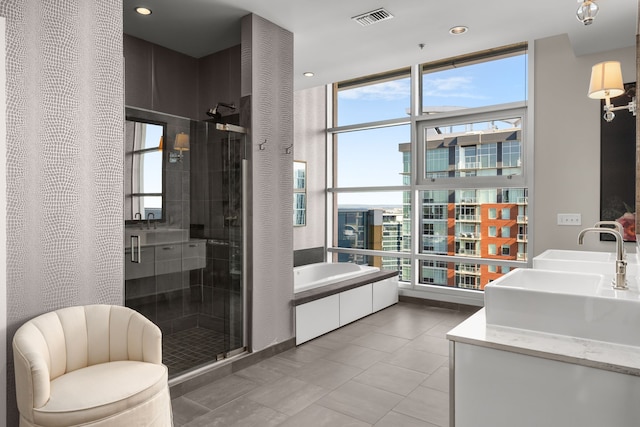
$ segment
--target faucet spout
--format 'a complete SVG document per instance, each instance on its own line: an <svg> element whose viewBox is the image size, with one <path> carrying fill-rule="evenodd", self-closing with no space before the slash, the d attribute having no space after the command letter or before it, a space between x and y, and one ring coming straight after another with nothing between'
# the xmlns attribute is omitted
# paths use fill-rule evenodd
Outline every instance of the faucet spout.
<svg viewBox="0 0 640 427"><path fill-rule="evenodd" d="M150 229L150 222L151 218L155 219L155 217L154 213L151 212L147 214L147 229ZM156 227L155 222L154 224L154 230Z"/></svg>
<svg viewBox="0 0 640 427"><path fill-rule="evenodd" d="M625 257L623 238L621 234L617 231L612 229L601 227L591 227L583 229L579 234L578 239L578 245L583 245L584 236L588 233L592 232L596 233L612 235L616 241L616 263L615 267L616 271L614 280L612 282L613 288L619 290L624 290L628 289L626 281L626 267L627 263Z"/></svg>

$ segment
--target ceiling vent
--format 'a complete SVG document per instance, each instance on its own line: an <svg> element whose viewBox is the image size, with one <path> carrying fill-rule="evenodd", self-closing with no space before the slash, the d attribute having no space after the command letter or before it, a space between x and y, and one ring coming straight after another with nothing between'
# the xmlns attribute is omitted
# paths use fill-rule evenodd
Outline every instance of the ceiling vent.
<svg viewBox="0 0 640 427"><path fill-rule="evenodd" d="M367 26L386 20L393 18L393 15L383 8L381 8L350 18L363 26Z"/></svg>

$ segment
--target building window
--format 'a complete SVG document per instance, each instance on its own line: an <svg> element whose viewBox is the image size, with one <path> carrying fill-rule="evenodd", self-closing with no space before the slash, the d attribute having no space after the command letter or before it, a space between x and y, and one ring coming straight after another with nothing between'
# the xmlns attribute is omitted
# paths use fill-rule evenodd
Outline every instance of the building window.
<svg viewBox="0 0 640 427"><path fill-rule="evenodd" d="M501 255L504 256L509 256L510 254L510 246L508 245L502 245L501 250Z"/></svg>
<svg viewBox="0 0 640 427"><path fill-rule="evenodd" d="M488 229L488 233L489 237L497 237L497 227L495 226L489 226Z"/></svg>
<svg viewBox="0 0 640 427"><path fill-rule="evenodd" d="M501 218L505 220L509 220L511 216L509 208L503 208L501 212Z"/></svg>
<svg viewBox="0 0 640 427"><path fill-rule="evenodd" d="M504 238L509 238L511 233L510 232L510 227L508 226L503 226L501 230L501 237Z"/></svg>
<svg viewBox="0 0 640 427"><path fill-rule="evenodd" d="M488 247L488 254L491 255L496 255L497 253L497 249L496 244L489 244Z"/></svg>

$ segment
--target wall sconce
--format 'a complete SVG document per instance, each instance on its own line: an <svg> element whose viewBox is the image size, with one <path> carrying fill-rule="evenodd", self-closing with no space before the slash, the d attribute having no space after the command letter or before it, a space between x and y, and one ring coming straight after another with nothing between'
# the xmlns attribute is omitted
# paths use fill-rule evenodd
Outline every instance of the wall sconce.
<svg viewBox="0 0 640 427"><path fill-rule="evenodd" d="M171 163L182 162L183 158L183 151L189 151L189 135L182 132L177 134L175 139L174 146L174 152L169 152L169 162Z"/></svg>
<svg viewBox="0 0 640 427"><path fill-rule="evenodd" d="M616 97L625 93L621 70L620 62L616 61L607 61L593 65L590 82L588 96L593 99L605 99L604 112L603 118L610 123L615 117L614 111L624 109L628 109L635 117L636 113L636 97L634 96L631 102L624 106L614 107L611 103L610 98Z"/></svg>

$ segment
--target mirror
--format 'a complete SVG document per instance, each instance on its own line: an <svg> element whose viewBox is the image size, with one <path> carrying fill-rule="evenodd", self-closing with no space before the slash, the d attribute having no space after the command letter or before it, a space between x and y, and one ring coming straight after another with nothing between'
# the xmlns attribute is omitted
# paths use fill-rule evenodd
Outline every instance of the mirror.
<svg viewBox="0 0 640 427"><path fill-rule="evenodd" d="M306 226L306 162L302 161L294 161L293 166L293 226Z"/></svg>
<svg viewBox="0 0 640 427"><path fill-rule="evenodd" d="M163 171L164 157L163 144L166 134L166 123L156 122L131 117L127 117L125 123L125 212L124 217L125 221L138 221L142 220L161 221L164 217L164 175Z"/></svg>

